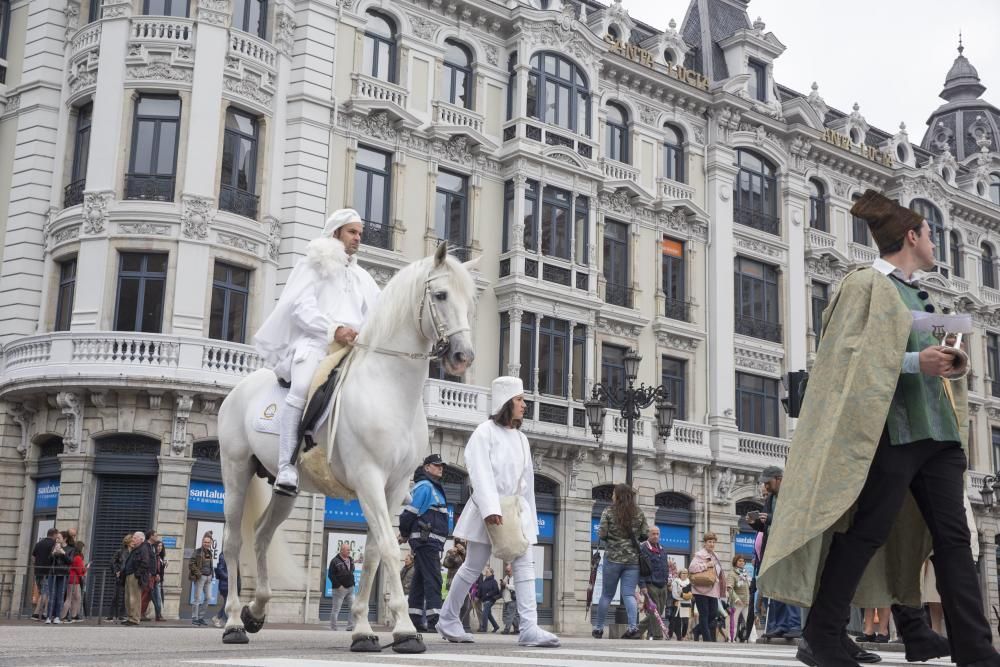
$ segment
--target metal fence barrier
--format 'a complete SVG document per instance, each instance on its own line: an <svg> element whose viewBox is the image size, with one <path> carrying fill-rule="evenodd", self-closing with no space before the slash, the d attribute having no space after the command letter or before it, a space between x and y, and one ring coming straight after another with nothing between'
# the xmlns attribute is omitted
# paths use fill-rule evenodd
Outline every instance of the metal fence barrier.
<svg viewBox="0 0 1000 667"><path fill-rule="evenodd" d="M69 587L69 575L61 572L52 573L49 568L40 568L30 565L0 570L0 617L9 620L30 618L36 611L44 617L48 612L39 605L41 598L51 584L60 585L65 595L58 608L61 615ZM89 568L81 586L81 598L80 619L96 619L98 624L104 623L104 612L112 612L111 605L115 595L115 576L111 568ZM119 606L124 610L123 596Z"/></svg>

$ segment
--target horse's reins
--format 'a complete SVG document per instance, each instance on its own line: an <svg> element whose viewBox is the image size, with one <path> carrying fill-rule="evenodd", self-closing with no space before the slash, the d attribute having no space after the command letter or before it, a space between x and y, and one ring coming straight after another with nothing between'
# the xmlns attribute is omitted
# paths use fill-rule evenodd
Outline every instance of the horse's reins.
<svg viewBox="0 0 1000 667"><path fill-rule="evenodd" d="M416 323L418 330L424 338L435 343L430 352L410 352L394 350L382 347L375 347L368 344L355 342L353 347L384 355L415 360L441 359L450 349L450 336L464 332L470 332L471 328L467 326L448 329L441 316L431 292L431 282L445 274L430 275L425 281L423 298L417 314ZM428 336L424 329L423 315L425 308L429 312L431 324L437 337Z"/></svg>

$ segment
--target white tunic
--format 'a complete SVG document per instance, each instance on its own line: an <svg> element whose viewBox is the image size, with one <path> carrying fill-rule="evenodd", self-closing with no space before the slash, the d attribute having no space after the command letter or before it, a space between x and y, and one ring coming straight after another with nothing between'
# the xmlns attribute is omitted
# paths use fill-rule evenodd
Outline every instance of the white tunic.
<svg viewBox="0 0 1000 667"><path fill-rule="evenodd" d="M504 496L517 495L521 497L522 530L530 545L537 543L538 528L534 491L534 478L532 461L527 438L519 430L505 428L488 419L477 427L466 446L464 456L473 492L472 497L465 507L453 531L454 536L481 543L490 544L490 539L485 527L484 517L495 514L500 516L500 498Z"/></svg>

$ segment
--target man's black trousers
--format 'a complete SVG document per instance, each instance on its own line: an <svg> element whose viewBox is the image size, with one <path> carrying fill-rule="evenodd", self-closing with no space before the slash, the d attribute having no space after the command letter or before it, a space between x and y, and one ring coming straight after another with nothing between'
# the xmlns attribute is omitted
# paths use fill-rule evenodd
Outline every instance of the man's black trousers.
<svg viewBox="0 0 1000 667"><path fill-rule="evenodd" d="M443 584L441 572L441 549L433 545L421 545L412 550L414 562L414 574L408 599L409 615L418 617L426 610L427 624L432 627L436 624L442 603L441 593Z"/></svg>
<svg viewBox="0 0 1000 667"><path fill-rule="evenodd" d="M840 637L849 619L850 602L870 559L885 542L899 514L907 492L912 493L932 535L937 586L948 623L952 659L959 665L994 656L991 629L984 615L977 569L973 560L964 503L964 474L967 468L967 459L959 444L928 441L892 446L884 433L857 503L857 510L848 531L834 535L815 600L809 615L807 637L811 643L829 643Z"/></svg>

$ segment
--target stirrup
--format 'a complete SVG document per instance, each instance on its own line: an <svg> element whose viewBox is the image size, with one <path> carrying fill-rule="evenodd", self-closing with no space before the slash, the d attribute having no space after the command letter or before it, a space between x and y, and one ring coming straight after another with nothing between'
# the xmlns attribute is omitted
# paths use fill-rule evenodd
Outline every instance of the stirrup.
<svg viewBox="0 0 1000 667"><path fill-rule="evenodd" d="M273 493L279 495L290 497L297 497L299 493L298 487L294 486L275 483L273 486Z"/></svg>

